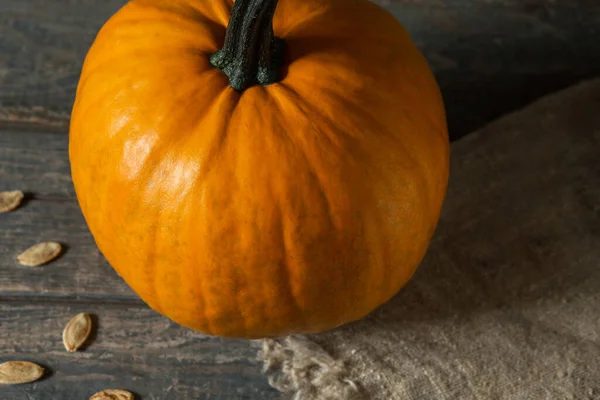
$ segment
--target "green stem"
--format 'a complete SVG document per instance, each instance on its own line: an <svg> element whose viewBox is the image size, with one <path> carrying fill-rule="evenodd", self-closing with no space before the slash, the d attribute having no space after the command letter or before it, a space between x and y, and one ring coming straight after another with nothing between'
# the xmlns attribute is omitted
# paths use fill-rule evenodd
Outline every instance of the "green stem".
<svg viewBox="0 0 600 400"><path fill-rule="evenodd" d="M211 55L210 60L213 66L222 71L228 76L230 85L234 89L241 92L254 85L261 85L265 86L281 81L281 72L285 50L285 41L275 36L273 30L273 19L278 0L236 0L233 7L224 42L223 48Z"/></svg>

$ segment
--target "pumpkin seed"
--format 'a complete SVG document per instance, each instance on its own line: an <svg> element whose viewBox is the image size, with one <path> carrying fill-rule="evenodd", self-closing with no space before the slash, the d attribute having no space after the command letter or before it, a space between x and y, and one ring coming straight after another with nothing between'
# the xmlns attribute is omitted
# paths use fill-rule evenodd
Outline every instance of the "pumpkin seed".
<svg viewBox="0 0 600 400"><path fill-rule="evenodd" d="M11 361L0 364L0 384L21 384L36 381L42 377L44 373L44 369L35 363L23 361Z"/></svg>
<svg viewBox="0 0 600 400"><path fill-rule="evenodd" d="M9 191L7 192L0 192L0 213L10 212L18 207L21 203L24 197L24 193L21 191Z"/></svg>
<svg viewBox="0 0 600 400"><path fill-rule="evenodd" d="M109 390L104 390L93 395L89 400L134 400L133 394L127 391L118 389L107 389Z"/></svg>
<svg viewBox="0 0 600 400"><path fill-rule="evenodd" d="M73 317L66 326L63 332L63 344L68 352L75 352L83 345L91 333L92 325L92 321L89 315L85 313L80 313Z"/></svg>
<svg viewBox="0 0 600 400"><path fill-rule="evenodd" d="M47 263L53 260L60 254L62 247L58 242L44 242L35 245L26 250L16 258L20 264L27 266L39 266Z"/></svg>

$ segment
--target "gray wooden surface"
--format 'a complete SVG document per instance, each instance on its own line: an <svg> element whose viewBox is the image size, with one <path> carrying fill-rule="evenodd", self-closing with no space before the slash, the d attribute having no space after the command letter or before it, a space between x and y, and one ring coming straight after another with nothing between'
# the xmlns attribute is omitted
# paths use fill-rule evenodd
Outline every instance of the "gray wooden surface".
<svg viewBox="0 0 600 400"><path fill-rule="evenodd" d="M15 359L36 361L48 368L48 377L35 384L0 388L0 400L65 400L86 399L101 388L120 387L134 391L140 400L235 399L280 399L261 374L253 342L212 338L181 328L149 310L108 265L95 246L76 203L69 175L66 126L83 58L99 27L126 1L122 0L0 0L0 190L22 189L28 193L23 207L12 213L0 215L0 362ZM377 0L404 23L432 65L446 98L452 138L458 137L542 95L600 73L600 1L510 0ZM67 354L61 346L61 330L71 316L84 310L93 314L99 328L83 353ZM41 240L56 240L66 245L66 252L52 264L38 268L19 267L14 258L22 250Z"/></svg>
<svg viewBox="0 0 600 400"><path fill-rule="evenodd" d="M125 388L137 394L137 399L150 400L241 399L276 399L280 396L269 387L253 361L257 351L246 342L211 338L183 329L139 304L128 305L93 301L29 301L1 301L0 306L0 362L11 359L19 359L36 362L48 370L46 378L36 383L16 386L0 387L0 400L86 400L95 393L106 388ZM92 313L98 329L83 352L67 353L64 349L61 337L62 329L72 316L80 312Z"/></svg>

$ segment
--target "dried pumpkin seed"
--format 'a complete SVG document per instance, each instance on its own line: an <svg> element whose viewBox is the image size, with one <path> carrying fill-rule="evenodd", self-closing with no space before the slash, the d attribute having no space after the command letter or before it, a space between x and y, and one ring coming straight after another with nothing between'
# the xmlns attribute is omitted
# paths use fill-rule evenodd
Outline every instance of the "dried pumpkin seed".
<svg viewBox="0 0 600 400"><path fill-rule="evenodd" d="M0 384L21 384L35 381L41 378L44 374L44 369L40 366L34 363L25 361L11 361L0 364Z"/></svg>
<svg viewBox="0 0 600 400"><path fill-rule="evenodd" d="M27 266L39 266L47 263L58 257L63 247L57 242L44 242L35 245L26 250L16 258L20 264Z"/></svg>
<svg viewBox="0 0 600 400"><path fill-rule="evenodd" d="M107 389L109 390L104 390L93 395L89 400L134 400L133 394L127 391L118 389Z"/></svg>
<svg viewBox="0 0 600 400"><path fill-rule="evenodd" d="M18 207L21 203L24 197L24 193L21 191L9 191L7 192L0 192L0 213L10 212Z"/></svg>
<svg viewBox="0 0 600 400"><path fill-rule="evenodd" d="M80 313L73 317L66 326L63 332L63 344L68 352L75 352L83 345L91 333L92 325L91 317L85 313Z"/></svg>

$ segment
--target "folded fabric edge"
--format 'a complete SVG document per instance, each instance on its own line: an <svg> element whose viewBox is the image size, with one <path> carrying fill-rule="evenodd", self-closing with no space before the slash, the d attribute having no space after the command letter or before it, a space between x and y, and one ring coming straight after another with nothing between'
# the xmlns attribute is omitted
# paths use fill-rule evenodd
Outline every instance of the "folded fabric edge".
<svg viewBox="0 0 600 400"><path fill-rule="evenodd" d="M263 372L268 376L269 384L276 389L284 393L294 393L293 400L331 400L335 399L366 400L365 396L354 381L348 379L346 367L343 361L335 359L319 344L305 336L292 336L282 339L264 339L262 350L258 354L259 360L264 362Z"/></svg>

